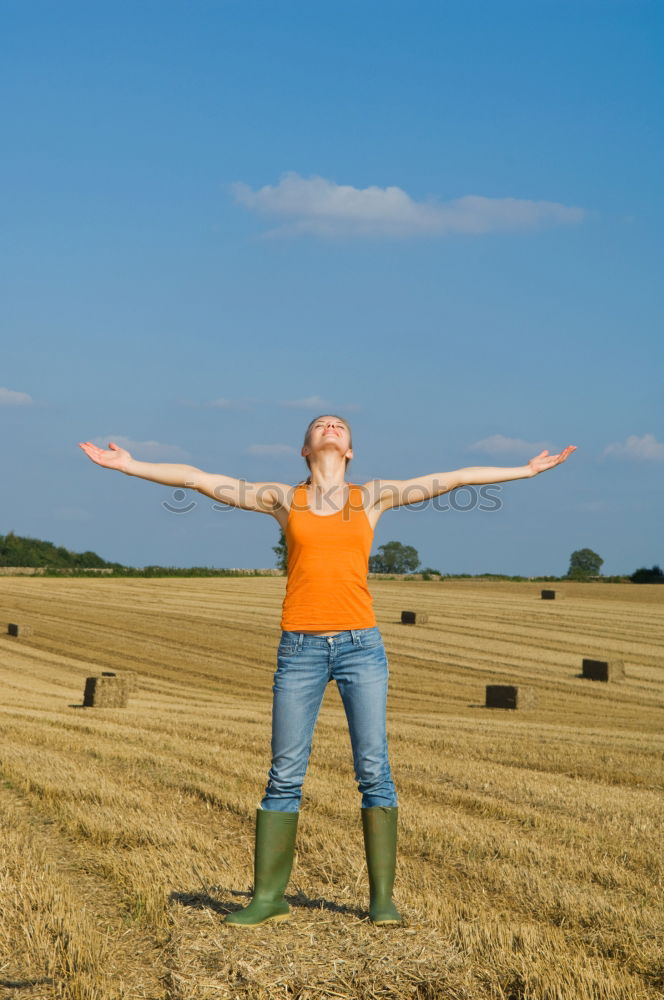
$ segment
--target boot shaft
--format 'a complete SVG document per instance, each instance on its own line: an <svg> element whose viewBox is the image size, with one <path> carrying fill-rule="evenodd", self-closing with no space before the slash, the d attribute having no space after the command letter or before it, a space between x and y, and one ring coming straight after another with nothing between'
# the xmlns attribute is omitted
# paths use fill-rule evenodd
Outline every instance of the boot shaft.
<svg viewBox="0 0 664 1000"><path fill-rule="evenodd" d="M361 809L363 830L370 891L370 904L369 915L373 924L380 926L402 924L402 919L392 900L392 896L396 866L396 855L398 807L370 807Z"/></svg>
<svg viewBox="0 0 664 1000"><path fill-rule="evenodd" d="M397 826L398 822L398 807L370 807L361 809L363 832L370 886L372 893L387 884L391 893L396 867Z"/></svg>
<svg viewBox="0 0 664 1000"><path fill-rule="evenodd" d="M249 905L242 910L228 914L224 921L231 926L244 927L256 927L270 921L279 921L289 919L289 907L284 895L292 868L299 813L281 812L257 809L256 814L255 840L254 881L253 898Z"/></svg>
<svg viewBox="0 0 664 1000"><path fill-rule="evenodd" d="M254 879L254 894L280 899L284 892L291 874L299 816L299 812L284 812L260 809L256 809Z"/></svg>

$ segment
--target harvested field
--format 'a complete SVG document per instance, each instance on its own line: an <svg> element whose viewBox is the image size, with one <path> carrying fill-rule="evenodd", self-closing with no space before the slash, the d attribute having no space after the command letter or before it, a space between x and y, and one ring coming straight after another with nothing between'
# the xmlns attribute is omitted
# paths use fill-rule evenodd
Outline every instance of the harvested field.
<svg viewBox="0 0 664 1000"><path fill-rule="evenodd" d="M0 635L0 997L78 1000L351 1000L656 1000L664 988L661 836L663 808L664 587L617 584L561 584L555 601L542 601L538 583L370 581L390 664L389 725L392 768L400 799L400 844L395 899L406 920L404 928L374 928L368 921L368 893L359 810L345 717L336 688L330 684L319 719L304 797L293 876L287 893L294 913L291 922L244 931L224 927L222 916L250 899L254 816L269 766L270 704L284 578L54 579L34 576L0 578L0 606L7 622L30 621L35 632L21 641ZM133 670L139 682L125 709L81 707L85 677ZM523 685L537 693L536 705L525 713L485 709L486 684ZM625 661L625 680L601 685L579 677L582 657ZM412 605L429 617L416 629L401 626L401 609Z"/></svg>

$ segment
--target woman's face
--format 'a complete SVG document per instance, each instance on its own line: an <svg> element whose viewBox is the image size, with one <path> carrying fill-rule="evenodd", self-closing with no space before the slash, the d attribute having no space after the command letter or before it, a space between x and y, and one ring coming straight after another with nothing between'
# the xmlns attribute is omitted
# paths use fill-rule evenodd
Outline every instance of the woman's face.
<svg viewBox="0 0 664 1000"><path fill-rule="evenodd" d="M308 439L308 446L304 445L302 449L303 458L314 452L333 447L348 459L352 459L352 451L350 430L343 420L334 416L318 417L309 430Z"/></svg>

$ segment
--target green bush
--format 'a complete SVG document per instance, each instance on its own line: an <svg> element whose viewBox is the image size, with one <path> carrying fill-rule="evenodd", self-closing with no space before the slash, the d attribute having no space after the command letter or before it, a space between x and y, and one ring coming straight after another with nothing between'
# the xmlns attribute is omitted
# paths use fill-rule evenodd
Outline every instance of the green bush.
<svg viewBox="0 0 664 1000"><path fill-rule="evenodd" d="M637 569L630 577L631 581L638 584L647 583L664 583L664 573L658 565L654 565L652 569L642 568Z"/></svg>

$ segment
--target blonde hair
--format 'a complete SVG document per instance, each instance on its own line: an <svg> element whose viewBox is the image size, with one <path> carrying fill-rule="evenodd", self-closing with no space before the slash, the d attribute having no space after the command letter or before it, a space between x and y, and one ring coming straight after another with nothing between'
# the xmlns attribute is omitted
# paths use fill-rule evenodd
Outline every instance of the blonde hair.
<svg viewBox="0 0 664 1000"><path fill-rule="evenodd" d="M330 416L337 420L339 420L347 427L349 434L349 447L352 448L352 430L351 426L346 419L334 414L326 414L318 416L311 421L308 426L304 436L303 447L309 446L310 442L311 431L318 420L324 419L326 416ZM305 461L311 474L311 468L309 458L305 456ZM311 485L311 475L309 474L308 478L303 482L307 485ZM344 472L346 472L350 459L345 458L345 468Z"/></svg>

